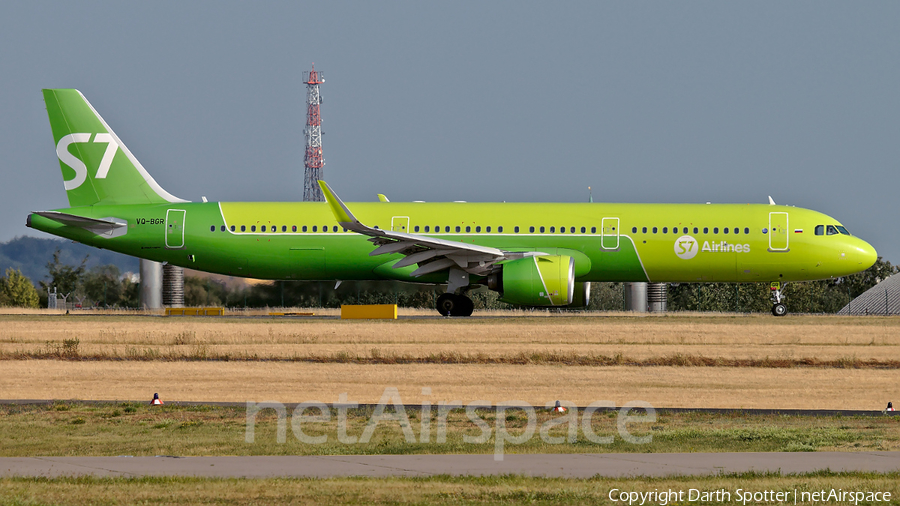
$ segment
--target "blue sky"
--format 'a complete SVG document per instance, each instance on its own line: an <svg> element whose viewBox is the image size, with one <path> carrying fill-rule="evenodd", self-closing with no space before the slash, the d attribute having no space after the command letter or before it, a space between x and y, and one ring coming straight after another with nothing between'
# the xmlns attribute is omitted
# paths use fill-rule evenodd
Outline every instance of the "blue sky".
<svg viewBox="0 0 900 506"><path fill-rule="evenodd" d="M899 158L900 4L893 2L571 2L216 2L7 2L0 20L0 144L4 157L0 195L0 240L33 233L23 225L28 211L65 207L66 198L40 90L47 87L79 88L164 189L187 200L302 200L305 97L302 75L313 61L325 76L322 107L326 179L346 201L373 200L381 192L395 201L585 201L589 185L597 202L765 202L770 194L777 202L815 209L835 217L894 263L900 263L900 233L894 223Z"/></svg>

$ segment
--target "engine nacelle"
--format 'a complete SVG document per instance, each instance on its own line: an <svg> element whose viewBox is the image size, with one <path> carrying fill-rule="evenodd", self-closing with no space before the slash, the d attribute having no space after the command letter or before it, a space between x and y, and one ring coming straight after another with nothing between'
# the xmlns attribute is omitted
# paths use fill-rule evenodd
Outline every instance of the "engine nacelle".
<svg viewBox="0 0 900 506"><path fill-rule="evenodd" d="M573 308L585 308L588 306L590 299L590 294L591 282L576 282L574 286L574 297L572 302L567 306Z"/></svg>
<svg viewBox="0 0 900 506"><path fill-rule="evenodd" d="M575 281L575 263L573 257L562 255L543 255L523 258L504 263L499 271L488 276L488 287L501 293L501 301L517 305L534 306L564 306L572 303L574 297Z"/></svg>

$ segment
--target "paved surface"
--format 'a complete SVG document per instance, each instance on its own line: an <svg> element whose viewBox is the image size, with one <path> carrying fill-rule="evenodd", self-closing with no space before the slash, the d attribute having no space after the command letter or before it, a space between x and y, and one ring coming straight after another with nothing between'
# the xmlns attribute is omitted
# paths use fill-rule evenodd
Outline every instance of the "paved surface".
<svg viewBox="0 0 900 506"><path fill-rule="evenodd" d="M0 457L0 476L65 476L80 475L136 477L170 475L208 477L320 477L358 476L379 477L390 476L477 475L520 474L534 476L585 478L597 475L608 477L687 475L700 475L752 471L779 471L783 473L804 473L818 470L891 472L900 470L900 452L813 452L809 453L702 453L680 454L552 454L506 455L503 461L494 461L493 455L417 455L339 456L155 457Z"/></svg>

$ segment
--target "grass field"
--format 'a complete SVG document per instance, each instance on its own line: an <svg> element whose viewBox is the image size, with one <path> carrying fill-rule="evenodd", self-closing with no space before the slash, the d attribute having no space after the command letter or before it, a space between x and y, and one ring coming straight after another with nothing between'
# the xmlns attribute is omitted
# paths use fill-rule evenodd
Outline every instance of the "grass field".
<svg viewBox="0 0 900 506"><path fill-rule="evenodd" d="M478 437L484 433L462 409L449 412L441 423L436 406L427 417L417 410L406 409L407 421L380 420L368 442L342 443L338 433L338 412L333 409L328 422L303 421L302 432L312 437L324 435L328 438L321 444L301 441L292 425L299 420L287 420L285 442L277 442L278 420L274 410L264 410L255 415L253 442L247 443L247 407L181 406L122 403L91 405L58 402L53 404L0 406L0 456L146 456L309 455L494 453L498 423L496 410L478 410L477 414L488 426L488 438L478 443L467 442L463 436ZM655 421L643 418L627 425L629 433L636 437L653 436L647 444L628 443L617 430L618 412L595 412L590 419L592 430L599 437L612 437L611 443L587 438L582 427L584 413L574 413L577 432L571 440L566 423L550 428L547 436L562 437L557 441L541 437L539 430L550 419L564 419L541 408L536 413L534 434L522 444L505 446L506 453L637 453L810 451L887 451L900 449L900 416L824 416L820 417L752 414L660 413ZM356 438L364 433L373 416L372 407L347 410L346 435ZM528 415L519 409L504 412L502 424L513 438L528 432ZM405 439L404 430L411 430L412 441ZM444 429L446 439L439 442L439 431Z"/></svg>
<svg viewBox="0 0 900 506"><path fill-rule="evenodd" d="M814 474L784 476L750 473L705 477L681 477L625 479L561 479L514 476L490 477L368 478L296 479L262 479L258 480L183 478L26 478L0 479L0 505L62 504L79 505L113 504L438 504L466 505L473 504L624 504L610 500L610 493L631 492L682 491L686 499L690 490L711 491L725 490L731 494L729 504L741 504L736 493L771 491L791 494L824 490L890 492L893 505L900 494L900 474L842 473L819 472ZM798 500L795 504L819 504L823 502ZM644 504L662 504L658 501Z"/></svg>

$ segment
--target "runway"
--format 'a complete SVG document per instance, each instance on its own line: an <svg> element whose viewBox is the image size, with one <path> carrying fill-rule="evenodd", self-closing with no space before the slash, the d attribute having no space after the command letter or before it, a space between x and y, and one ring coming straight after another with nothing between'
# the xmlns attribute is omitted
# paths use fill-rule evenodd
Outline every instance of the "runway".
<svg viewBox="0 0 900 506"><path fill-rule="evenodd" d="M0 477L22 476L27 477L91 476L104 477L185 476L216 478L268 478L272 477L317 478L358 476L365 477L459 475L478 476L516 474L529 476L562 478L695 476L754 471L761 472L779 472L783 474L806 473L827 469L833 471L900 472L900 452L835 452L779 453L618 454L538 454L506 455L502 461L495 461L493 455L397 455L319 456L151 457L0 457Z"/></svg>

